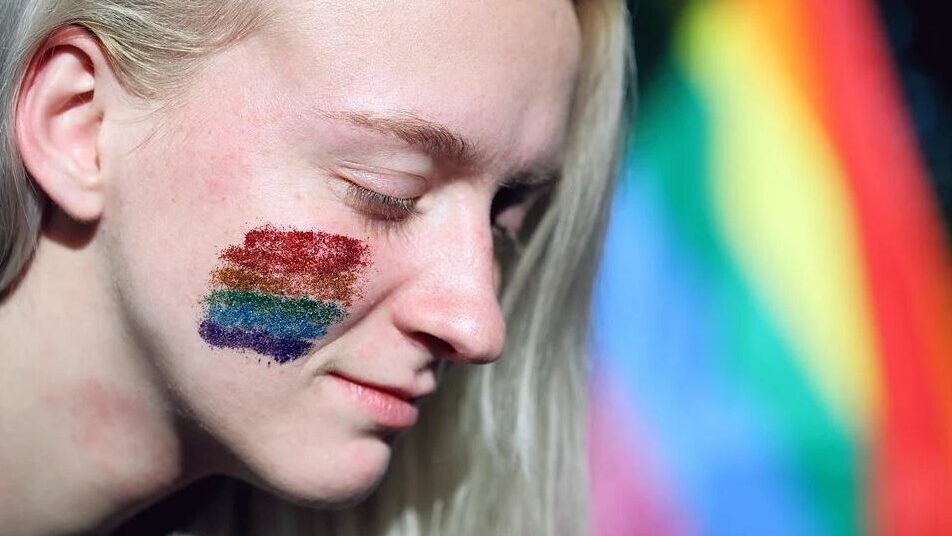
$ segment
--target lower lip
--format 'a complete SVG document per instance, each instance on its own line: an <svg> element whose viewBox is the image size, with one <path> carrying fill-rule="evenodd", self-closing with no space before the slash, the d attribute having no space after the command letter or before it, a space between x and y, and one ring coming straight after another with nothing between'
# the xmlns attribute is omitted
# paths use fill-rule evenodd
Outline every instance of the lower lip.
<svg viewBox="0 0 952 536"><path fill-rule="evenodd" d="M418 418L418 409L410 402L386 392L361 384L356 383L345 378L334 374L328 374L329 377L344 388L376 423L386 428L407 428L414 425Z"/></svg>

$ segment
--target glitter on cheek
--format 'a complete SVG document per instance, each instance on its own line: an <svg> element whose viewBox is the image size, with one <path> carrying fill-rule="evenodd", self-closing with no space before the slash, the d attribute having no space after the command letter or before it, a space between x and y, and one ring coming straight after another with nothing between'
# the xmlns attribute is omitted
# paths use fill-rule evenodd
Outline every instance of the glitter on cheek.
<svg viewBox="0 0 952 536"><path fill-rule="evenodd" d="M199 335L213 347L255 351L281 364L303 357L312 347L315 341L325 336L329 327L345 318L347 309L360 295L358 284L360 274L369 264L369 247L361 241L343 236L311 231L284 230L268 225L248 231L242 245L228 247L218 256L222 262L211 274L212 287L203 300L204 317L199 326Z"/></svg>
<svg viewBox="0 0 952 536"><path fill-rule="evenodd" d="M316 319L309 316L257 308L253 303L243 303L236 306L209 306L208 319L218 325L249 330L263 330L277 337L300 339L313 339L323 337L326 333L327 327L332 323L343 318L343 312L333 304L328 304L326 312Z"/></svg>
<svg viewBox="0 0 952 536"><path fill-rule="evenodd" d="M226 287L240 290L257 291L274 294L282 294L292 296L308 296L322 300L337 301L350 307L353 294L351 289L356 283L356 273L348 272L331 275L292 275L284 277L277 277L261 274L248 269L226 266L215 270L212 274L212 281Z"/></svg>
<svg viewBox="0 0 952 536"><path fill-rule="evenodd" d="M277 363L285 363L303 356L312 346L312 342L274 337L263 331L251 331L224 328L210 321L206 320L201 323L199 331L204 340L213 346L222 348L247 349L272 357Z"/></svg>

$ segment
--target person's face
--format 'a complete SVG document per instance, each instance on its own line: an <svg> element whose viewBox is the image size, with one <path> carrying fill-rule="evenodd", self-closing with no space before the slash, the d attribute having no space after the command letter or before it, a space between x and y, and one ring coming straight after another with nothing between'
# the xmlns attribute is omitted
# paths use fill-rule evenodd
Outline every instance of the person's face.
<svg viewBox="0 0 952 536"><path fill-rule="evenodd" d="M361 498L380 480L390 456L389 433L407 428L417 418L414 406L356 386L340 376L368 384L398 387L418 396L435 390L437 362L489 363L501 355L506 329L498 303L493 222L511 230L519 221L518 193L496 196L507 180L538 180L557 168L578 65L579 31L570 0L288 2L281 8L282 22L210 58L192 78L184 102L141 123L104 123L102 135L108 152L102 167L114 184L101 224L124 321L139 346L146 350L183 411L240 463L220 469L256 480L296 499L326 505ZM158 133L143 143L143 134L158 123Z"/></svg>

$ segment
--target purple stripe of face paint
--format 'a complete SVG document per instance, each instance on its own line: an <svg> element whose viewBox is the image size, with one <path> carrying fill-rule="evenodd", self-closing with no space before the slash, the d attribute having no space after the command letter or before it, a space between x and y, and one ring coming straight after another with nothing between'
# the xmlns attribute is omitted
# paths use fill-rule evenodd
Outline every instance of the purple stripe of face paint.
<svg viewBox="0 0 952 536"><path fill-rule="evenodd" d="M199 332L202 338L212 346L241 349L250 349L261 354L273 357L280 364L303 356L311 347L312 343L308 341L292 339L284 339L271 336L264 330L244 330L236 328L224 328L210 321L206 320L200 324Z"/></svg>

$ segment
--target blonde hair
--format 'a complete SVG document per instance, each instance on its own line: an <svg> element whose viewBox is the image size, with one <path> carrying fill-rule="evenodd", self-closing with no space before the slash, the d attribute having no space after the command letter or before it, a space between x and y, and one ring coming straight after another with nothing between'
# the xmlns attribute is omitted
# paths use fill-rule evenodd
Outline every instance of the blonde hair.
<svg viewBox="0 0 952 536"><path fill-rule="evenodd" d="M340 535L437 535L584 534L589 532L585 434L589 305L626 121L625 94L631 66L629 22L624 0L575 0L584 50L566 149L562 179L528 229L526 246L504 261L507 275L502 298L509 329L506 353L498 362L482 367L453 367L422 409L420 423L397 441L388 477L369 499L353 508L332 512L298 508L237 482L228 482L204 507L189 529L204 534L238 532L238 504L250 507L241 517L242 533L288 535L317 533L317 529ZM99 38L120 81L135 96L162 100L187 83L188 74L206 57L259 28L268 18L256 1L238 0L228 2L149 0L4 0L0 8L0 100L3 106L0 129L0 291L22 270L35 246L44 206L43 194L33 186L18 156L13 138L14 105L29 60L47 35L66 24L81 25Z"/></svg>

